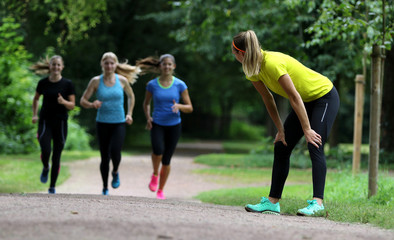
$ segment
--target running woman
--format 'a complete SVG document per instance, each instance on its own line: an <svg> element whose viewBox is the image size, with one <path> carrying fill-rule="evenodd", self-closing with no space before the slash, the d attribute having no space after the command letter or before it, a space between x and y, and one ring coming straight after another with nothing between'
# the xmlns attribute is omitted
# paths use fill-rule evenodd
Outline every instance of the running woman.
<svg viewBox="0 0 394 240"><path fill-rule="evenodd" d="M249 30L240 33L233 38L232 47L232 53L241 64L246 77L250 81L261 96L269 114L278 130L274 142L274 159L272 173L271 188L268 198L262 197L261 202L255 205L249 204L245 207L248 212L257 212L279 214L280 210L279 200L281 199L283 188L289 172L290 156L297 142L304 136L307 143L312 163L313 199L307 201L308 206L298 210L296 214L309 216L324 210L323 200L326 176L326 163L324 151L324 147L339 108L339 97L336 89L328 78L308 68L290 56L282 53L262 50L260 44L254 31ZM289 100L292 108L283 125L273 97L270 90Z"/></svg>
<svg viewBox="0 0 394 240"><path fill-rule="evenodd" d="M33 113L32 122L35 123L38 121L38 131L37 136L40 144L41 152L41 160L43 165L43 169L40 178L41 183L46 183L48 179L48 175L50 168L49 159L52 152L52 161L50 185L47 193L56 194L55 186L60 170L60 164L61 154L66 141L68 127L67 123L68 117L68 111L74 109L75 105L75 90L73 84L69 79L63 78L61 74L64 67L64 63L61 56L55 55L48 60L48 58L33 65L32 68L37 74L49 73L49 76L40 80L37 85L32 107ZM43 95L42 106L38 117L38 112L39 100L41 95ZM53 143L53 151L50 145Z"/></svg>
<svg viewBox="0 0 394 240"><path fill-rule="evenodd" d="M145 72L159 73L160 75L147 83L145 98L143 103L143 107L147 122L146 128L150 131L152 150L152 162L153 172L148 187L153 192L157 191L156 196L159 199L166 199L163 191L170 172L170 162L181 134L181 117L180 112L187 113L191 113L193 109L192 105L186 84L181 80L173 76L176 65L174 56L170 54L164 54L158 59L150 57L137 61L137 65ZM152 117L150 104L152 99L154 107ZM181 98L183 103L180 103Z"/></svg>
<svg viewBox="0 0 394 240"><path fill-rule="evenodd" d="M100 170L103 184L102 195L109 195L108 184L108 178L110 167L110 162L112 159L112 188L116 189L120 186L119 167L121 160L121 151L125 138L126 124L130 125L134 122L132 117L135 101L135 99L131 84L135 83L138 74L140 70L138 67L132 66L126 63L119 63L117 56L111 52L107 52L103 54L101 61L102 74L91 79L80 101L81 106L85 108L92 108L97 109L96 128L101 157ZM128 110L126 114L124 108L124 93L126 93ZM91 102L89 100L95 92L97 99Z"/></svg>

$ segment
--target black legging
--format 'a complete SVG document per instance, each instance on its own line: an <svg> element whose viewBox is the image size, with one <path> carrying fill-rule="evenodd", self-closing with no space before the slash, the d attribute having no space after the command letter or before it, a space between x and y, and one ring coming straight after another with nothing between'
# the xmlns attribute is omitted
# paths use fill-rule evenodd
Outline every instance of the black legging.
<svg viewBox="0 0 394 240"><path fill-rule="evenodd" d="M56 119L40 119L38 127L38 139L40 144L41 150L41 160L45 168L49 168L49 159L52 151L51 146L51 141L53 140L52 166L51 171L51 176L50 187L55 187L59 172L60 172L60 162L61 154L65 144L67 136L67 130L68 128L66 120Z"/></svg>
<svg viewBox="0 0 394 240"><path fill-rule="evenodd" d="M326 174L326 163L324 151L324 146L336 117L339 107L339 97L335 86L331 91L324 96L312 102L305 103L305 107L307 112L311 127L315 131L322 137L322 145L318 148L309 143L308 144L308 148L312 163L313 197L324 199L324 193ZM275 198L281 198L283 188L289 172L290 158L291 152L304 134L298 118L293 109L288 116L284 124L286 146L281 142L275 143L274 152L274 160L272 173L271 188L269 196Z"/></svg>
<svg viewBox="0 0 394 240"><path fill-rule="evenodd" d="M121 158L121 150L124 142L125 136L125 123L116 123L116 124L96 122L96 127L98 138L101 157L100 170L103 182L103 188L108 189L108 180L110 160L112 159L113 167L113 171L117 173Z"/></svg>
<svg viewBox="0 0 394 240"><path fill-rule="evenodd" d="M162 160L162 165L170 165L170 162L181 134L181 123L173 126L163 126L153 123L152 122L151 137L151 141L153 153L156 155L163 155Z"/></svg>

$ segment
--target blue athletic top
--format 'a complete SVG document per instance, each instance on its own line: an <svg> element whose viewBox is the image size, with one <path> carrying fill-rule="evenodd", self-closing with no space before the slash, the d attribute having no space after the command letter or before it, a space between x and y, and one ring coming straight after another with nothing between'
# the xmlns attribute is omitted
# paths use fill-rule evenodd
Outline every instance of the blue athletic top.
<svg viewBox="0 0 394 240"><path fill-rule="evenodd" d="M115 74L115 83L113 86L109 87L104 84L103 75L100 76L100 80L98 88L96 92L97 99L102 102L101 108L98 108L96 120L97 122L108 123L121 123L125 122L124 101L124 94L123 89L120 82L117 74Z"/></svg>
<svg viewBox="0 0 394 240"><path fill-rule="evenodd" d="M173 100L178 104L181 97L182 92L187 89L187 85L181 80L173 76L173 81L169 87L165 87L161 86L159 82L159 78L156 78L148 82L146 90L152 93L153 99L154 110L153 111L153 122L159 125L166 126L173 126L179 124L181 121L180 112L176 113L172 112Z"/></svg>

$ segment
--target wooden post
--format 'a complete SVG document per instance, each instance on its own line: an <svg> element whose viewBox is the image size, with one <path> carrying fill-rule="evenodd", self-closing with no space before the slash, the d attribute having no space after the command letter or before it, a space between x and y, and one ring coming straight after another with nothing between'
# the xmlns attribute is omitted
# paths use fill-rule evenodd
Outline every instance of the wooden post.
<svg viewBox="0 0 394 240"><path fill-rule="evenodd" d="M369 165L368 197L370 197L377 194L378 186L378 168L379 160L380 138L380 128L381 106L381 70L382 63L381 56L381 48L377 45L373 45L372 54L372 66L371 87L370 128L370 134L369 138L370 142Z"/></svg>
<svg viewBox="0 0 394 240"><path fill-rule="evenodd" d="M356 86L355 91L355 103L354 122L354 126L353 149L353 163L352 165L353 175L359 173L360 169L361 155L362 133L363 117L364 97L364 93L365 79L363 75L356 75L355 82Z"/></svg>

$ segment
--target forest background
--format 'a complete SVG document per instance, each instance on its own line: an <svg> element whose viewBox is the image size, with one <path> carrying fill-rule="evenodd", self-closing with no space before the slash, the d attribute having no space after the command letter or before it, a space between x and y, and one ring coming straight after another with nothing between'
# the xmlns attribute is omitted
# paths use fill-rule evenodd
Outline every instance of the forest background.
<svg viewBox="0 0 394 240"><path fill-rule="evenodd" d="M193 114L183 115L183 139L200 139L260 141L276 132L259 95L245 78L240 65L231 54L231 38L239 32L252 29L257 33L263 49L287 53L311 68L329 77L334 83L340 93L341 107L330 138L330 145L333 149L341 143L353 143L355 76L363 73L363 56L370 55L371 43L377 43L381 24L384 20L388 26L386 42L379 44L386 45L386 54L383 87L381 130L381 154L385 154L384 162L394 163L394 116L393 111L394 91L394 54L392 47L394 6L392 1L386 1L386 18L381 17L382 1L342 1L258 0L218 1L214 0L172 1L157 0L153 1L126 0L122 1L96 0L18 0L0 0L0 153L30 153L38 150L38 143L35 138L37 129L31 122L32 112L32 101L37 83L41 77L33 74L28 67L41 58L55 54L62 55L65 61L63 76L72 80L76 87L76 102L79 107L79 100L90 79L101 73L100 60L103 52L113 51L121 61L127 60L132 65L140 58L170 53L174 55L177 61L176 76L187 82L194 109ZM95 146L95 110L77 109L70 112L71 117L67 148L84 150ZM127 138L125 148L132 149L148 147L149 143L142 106L146 83L156 76L146 75L139 78L133 86L136 102L133 116L134 124L127 128ZM367 66L363 130L363 143L368 145L370 74L370 56L364 66ZM282 119L290 108L287 100L276 98ZM341 13L330 19L330 10L334 8Z"/></svg>

